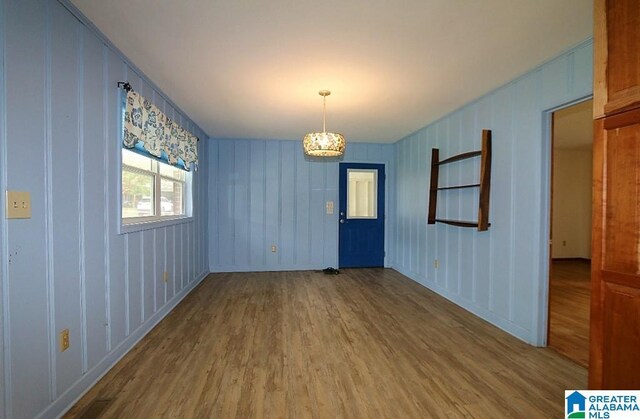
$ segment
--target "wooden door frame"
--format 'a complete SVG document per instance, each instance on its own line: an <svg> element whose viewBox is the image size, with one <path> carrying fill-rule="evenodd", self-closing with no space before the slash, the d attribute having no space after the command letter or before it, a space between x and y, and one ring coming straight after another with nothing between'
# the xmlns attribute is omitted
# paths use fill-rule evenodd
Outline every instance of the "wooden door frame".
<svg viewBox="0 0 640 419"><path fill-rule="evenodd" d="M534 308L535 312L533 329L534 345L544 347L548 346L549 316L549 281L552 255L550 246L552 213L552 155L553 151L552 142L553 114L558 111L592 99L593 95L591 94L579 97L543 111L542 116L542 156L541 160L542 168L542 186L540 207L541 211L540 227L542 239L540 243L540 276L538 282L534 287Z"/></svg>

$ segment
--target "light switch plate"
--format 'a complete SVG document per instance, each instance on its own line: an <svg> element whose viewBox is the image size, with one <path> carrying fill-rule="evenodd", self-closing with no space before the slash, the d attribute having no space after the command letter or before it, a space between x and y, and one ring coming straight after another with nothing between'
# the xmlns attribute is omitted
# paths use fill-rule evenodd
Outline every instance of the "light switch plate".
<svg viewBox="0 0 640 419"><path fill-rule="evenodd" d="M334 202L332 201L327 201L326 204L326 213L329 214L333 214L334 210Z"/></svg>
<svg viewBox="0 0 640 419"><path fill-rule="evenodd" d="M31 218L31 208L30 193L22 191L12 191L6 190L6 215L7 219L26 219Z"/></svg>

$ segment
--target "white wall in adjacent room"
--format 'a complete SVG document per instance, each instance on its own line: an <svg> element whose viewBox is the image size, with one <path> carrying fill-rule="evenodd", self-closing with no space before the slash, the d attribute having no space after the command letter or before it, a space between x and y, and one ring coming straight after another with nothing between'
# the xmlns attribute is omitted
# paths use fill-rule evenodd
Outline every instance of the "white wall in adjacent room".
<svg viewBox="0 0 640 419"><path fill-rule="evenodd" d="M592 149L555 149L554 156L552 240L552 258L578 258L591 259L591 233L592 159Z"/></svg>

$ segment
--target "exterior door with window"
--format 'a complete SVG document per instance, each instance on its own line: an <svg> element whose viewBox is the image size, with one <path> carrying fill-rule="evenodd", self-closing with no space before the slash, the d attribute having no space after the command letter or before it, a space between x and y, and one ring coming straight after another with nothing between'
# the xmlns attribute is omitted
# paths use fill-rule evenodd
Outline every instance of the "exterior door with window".
<svg viewBox="0 0 640 419"><path fill-rule="evenodd" d="M380 267L384 266L385 195L385 166L382 164L340 163L339 184L339 268Z"/></svg>

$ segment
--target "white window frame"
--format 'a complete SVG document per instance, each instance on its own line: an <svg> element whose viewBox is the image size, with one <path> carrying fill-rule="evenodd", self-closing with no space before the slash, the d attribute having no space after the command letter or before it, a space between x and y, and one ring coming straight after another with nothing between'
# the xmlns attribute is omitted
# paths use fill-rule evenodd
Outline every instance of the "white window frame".
<svg viewBox="0 0 640 419"><path fill-rule="evenodd" d="M159 165L164 163L150 157L142 156L154 161L156 171L146 170L126 165L122 163L122 152L123 148L120 148L119 181L119 190L118 199L120 222L120 234L128 233L142 230L167 226L181 223L191 221L193 217L192 204L193 179L192 172L185 172L186 175L183 184L183 197L184 213L181 215L161 215L161 192L160 188L162 179L174 182L176 179L169 177L160 174ZM154 199L155 215L123 218L122 209L122 175L124 170L154 177Z"/></svg>

